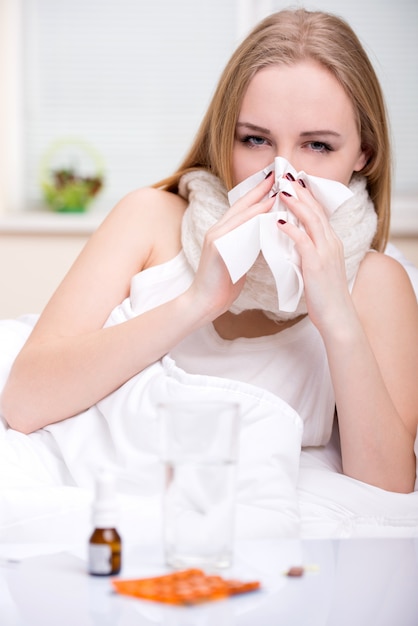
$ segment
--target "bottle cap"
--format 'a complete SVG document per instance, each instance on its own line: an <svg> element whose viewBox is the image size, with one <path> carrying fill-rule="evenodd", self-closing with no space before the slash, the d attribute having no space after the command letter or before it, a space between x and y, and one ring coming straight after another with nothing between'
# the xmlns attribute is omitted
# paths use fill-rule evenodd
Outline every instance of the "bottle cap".
<svg viewBox="0 0 418 626"><path fill-rule="evenodd" d="M95 528L104 529L116 527L117 519L117 501L115 493L115 481L111 472L105 468L101 468L98 473L96 481L95 499L93 505L93 523Z"/></svg>

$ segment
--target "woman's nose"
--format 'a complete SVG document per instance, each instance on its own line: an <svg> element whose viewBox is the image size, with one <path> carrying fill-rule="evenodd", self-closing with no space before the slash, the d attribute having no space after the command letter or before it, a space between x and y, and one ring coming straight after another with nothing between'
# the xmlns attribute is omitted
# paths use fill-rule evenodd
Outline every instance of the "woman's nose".
<svg viewBox="0 0 418 626"><path fill-rule="evenodd" d="M296 169L297 165L296 161L298 160L292 148L282 145L278 146L277 150L276 157L281 157L290 163Z"/></svg>
<svg viewBox="0 0 418 626"><path fill-rule="evenodd" d="M283 148L279 148L276 154L276 157L280 157L286 160L294 168L298 171L298 160L293 151L293 150L282 147Z"/></svg>

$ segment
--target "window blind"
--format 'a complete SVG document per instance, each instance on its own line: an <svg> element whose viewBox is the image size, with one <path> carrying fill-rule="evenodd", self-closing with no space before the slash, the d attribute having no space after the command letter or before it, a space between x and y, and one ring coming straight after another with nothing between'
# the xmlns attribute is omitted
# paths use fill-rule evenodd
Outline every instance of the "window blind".
<svg viewBox="0 0 418 626"><path fill-rule="evenodd" d="M355 31L366 50L379 78L384 94L389 115L394 156L394 189L396 194L418 195L418 187L416 173L416 149L418 137L418 2L414 0L366 0L318 0L314 2L295 2L292 6L300 5L308 9L328 11L345 19ZM288 2L281 0L270 0L269 12L290 6Z"/></svg>
<svg viewBox="0 0 418 626"><path fill-rule="evenodd" d="M155 182L173 172L189 146L208 104L219 75L235 44L235 3L216 0L208 2L189 0L47 0L23 0L24 83L24 154L25 206L38 206L42 201L39 181L41 168L51 161L69 159L70 163L93 168L95 159L86 154L79 141L90 145L103 161L106 183L97 203L107 209L132 189Z"/></svg>
<svg viewBox="0 0 418 626"><path fill-rule="evenodd" d="M237 32L243 36L253 24L267 13L288 6L288 2L276 0L175 0L22 0L24 64L23 79L24 202L26 207L37 207L41 202L39 179L42 160L49 147L59 138L80 139L92 145L103 158L107 186L97 203L108 210L122 195L139 186L147 185L171 173L184 155L200 122L221 71L237 42ZM414 0L368 0L320 0L316 3L298 3L309 9L327 10L345 17L356 31L371 57L383 86L390 115L395 156L395 191L396 195L417 196L415 156L417 143L418 77L418 3Z"/></svg>

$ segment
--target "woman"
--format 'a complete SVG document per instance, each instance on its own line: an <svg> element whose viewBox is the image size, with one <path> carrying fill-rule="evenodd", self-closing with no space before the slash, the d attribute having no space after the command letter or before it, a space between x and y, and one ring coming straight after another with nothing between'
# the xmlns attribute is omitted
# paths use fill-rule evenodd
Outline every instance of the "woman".
<svg viewBox="0 0 418 626"><path fill-rule="evenodd" d="M84 411L169 351L185 370L200 373L212 365L217 374L245 380L248 365L260 362L261 378L306 418L307 432L315 433L315 420L323 420L319 435L306 436L304 444L327 443L336 405L341 441L343 472L353 477L391 491L412 492L415 478L414 440L418 421L418 394L415 380L418 362L418 319L415 295L403 267L383 254L389 226L390 170L388 133L383 100L376 76L356 36L343 21L330 15L297 10L280 12L264 20L239 47L227 66L191 150L176 174L152 188L135 191L122 200L92 237L44 311L14 365L2 397L2 411L10 426L26 433ZM354 203L346 211L340 237L302 179L286 174L297 197L280 192L281 202L296 216L303 228L282 220L275 226L291 240L300 256L304 287L304 305L290 318L261 303L252 289L252 273L263 272L263 263L233 284L214 241L255 216L269 212L277 199L271 194L275 176L268 176L228 209L225 191L268 165L278 156L284 157L297 170L354 187ZM368 194L375 207L362 237L362 252L348 285L344 257L345 238L352 237L351 219L361 231L360 209L371 206ZM138 309L139 314L125 320L118 305L129 296L133 276L139 281L141 296L147 301L146 287L159 291L158 296ZM207 218L202 194L221 206L220 219L209 219L198 257L189 250L194 226ZM203 191L193 200L195 180L199 186L203 178Z"/></svg>

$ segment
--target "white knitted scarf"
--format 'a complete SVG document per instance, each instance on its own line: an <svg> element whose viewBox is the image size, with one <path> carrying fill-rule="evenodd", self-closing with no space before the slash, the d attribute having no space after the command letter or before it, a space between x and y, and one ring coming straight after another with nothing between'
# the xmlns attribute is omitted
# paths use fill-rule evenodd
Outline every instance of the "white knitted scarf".
<svg viewBox="0 0 418 626"><path fill-rule="evenodd" d="M229 207L226 188L220 180L206 170L197 170L185 174L179 181L179 194L189 202L184 215L182 225L182 244L185 256L195 272L199 263L203 242L207 230L219 220ZM347 281L350 285L354 279L361 261L370 247L376 231L377 219L373 204L367 192L365 176L354 175L349 187L354 195L337 209L330 218L330 224L343 243ZM262 309L271 320L282 321L294 318L307 312L303 294L296 311L289 313L278 310L278 299L276 285L272 274L261 253L247 274L245 284L239 296L230 310L236 314L248 309Z"/></svg>

